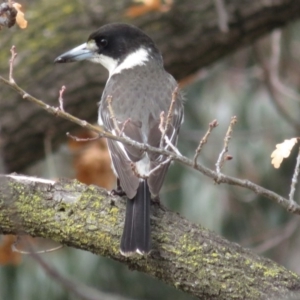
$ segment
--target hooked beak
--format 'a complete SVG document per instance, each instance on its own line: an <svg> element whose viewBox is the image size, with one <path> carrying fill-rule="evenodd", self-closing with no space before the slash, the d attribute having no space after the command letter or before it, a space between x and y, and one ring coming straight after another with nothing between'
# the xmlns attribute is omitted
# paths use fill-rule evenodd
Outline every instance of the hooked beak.
<svg viewBox="0 0 300 300"><path fill-rule="evenodd" d="M87 43L85 43L81 45L72 49L73 50L68 51L61 55L57 57L54 61L54 63L63 63L72 62L90 59L92 58L94 53L89 49L87 47Z"/></svg>

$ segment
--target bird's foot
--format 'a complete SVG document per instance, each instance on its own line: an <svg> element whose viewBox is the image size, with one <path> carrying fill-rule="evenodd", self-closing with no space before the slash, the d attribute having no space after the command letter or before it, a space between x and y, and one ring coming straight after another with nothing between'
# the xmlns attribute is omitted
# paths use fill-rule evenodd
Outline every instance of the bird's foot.
<svg viewBox="0 0 300 300"><path fill-rule="evenodd" d="M157 196L156 196L152 198L151 199L152 204L158 204L159 206L160 202L160 198L158 194Z"/></svg>
<svg viewBox="0 0 300 300"><path fill-rule="evenodd" d="M111 195L115 196L119 196L121 197L126 195L126 193L121 189L118 188L116 189L111 190Z"/></svg>
<svg viewBox="0 0 300 300"><path fill-rule="evenodd" d="M123 190L120 184L120 182L118 178L117 180L117 188L112 190L111 191L111 195L115 196L119 196L121 197L126 195L126 194Z"/></svg>

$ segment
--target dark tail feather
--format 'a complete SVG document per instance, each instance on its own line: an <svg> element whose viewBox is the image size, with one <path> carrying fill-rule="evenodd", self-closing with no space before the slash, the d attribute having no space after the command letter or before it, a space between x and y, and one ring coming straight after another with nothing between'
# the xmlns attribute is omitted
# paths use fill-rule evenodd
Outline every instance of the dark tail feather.
<svg viewBox="0 0 300 300"><path fill-rule="evenodd" d="M143 254L147 254L150 250L150 193L148 185L146 180L142 180L139 185L136 196L132 199L127 200L126 212L124 228L122 237L121 242L120 250L123 255L127 256L131 255L135 253Z"/></svg>

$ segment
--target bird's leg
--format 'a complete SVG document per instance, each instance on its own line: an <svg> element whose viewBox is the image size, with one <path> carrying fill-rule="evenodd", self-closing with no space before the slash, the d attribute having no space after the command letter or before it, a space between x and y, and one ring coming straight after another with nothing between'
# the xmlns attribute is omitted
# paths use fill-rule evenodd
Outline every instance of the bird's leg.
<svg viewBox="0 0 300 300"><path fill-rule="evenodd" d="M120 184L120 181L118 177L117 179L117 188L112 190L111 193L113 195L119 196L123 196L126 195L122 188Z"/></svg>
<svg viewBox="0 0 300 300"><path fill-rule="evenodd" d="M158 194L157 196L151 197L151 200L152 204L158 204L159 206L160 202L160 198Z"/></svg>

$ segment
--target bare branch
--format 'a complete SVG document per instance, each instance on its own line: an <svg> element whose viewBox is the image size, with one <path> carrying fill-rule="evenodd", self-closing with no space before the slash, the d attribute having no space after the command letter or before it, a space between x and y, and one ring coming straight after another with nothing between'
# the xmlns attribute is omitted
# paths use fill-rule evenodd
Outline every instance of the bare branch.
<svg viewBox="0 0 300 300"><path fill-rule="evenodd" d="M276 29L271 35L271 46L272 54L270 60L270 76L271 82L273 86L277 91L283 95L299 102L300 102L300 98L297 92L285 85L281 80L279 74L280 61L281 53L281 46L282 30L280 29Z"/></svg>
<svg viewBox="0 0 300 300"><path fill-rule="evenodd" d="M194 163L194 167L197 163L197 160L199 156L202 149L203 145L207 143L208 138L212 131L212 130L218 126L218 124L217 120L213 120L210 124L209 122L209 126L208 130L202 139L201 139L199 144L195 152L194 159L193 158Z"/></svg>
<svg viewBox="0 0 300 300"><path fill-rule="evenodd" d="M178 85L174 90L172 94L172 98L170 106L168 111L165 127L165 132L166 132L168 128L171 123L173 117L173 113L174 107L178 93Z"/></svg>
<svg viewBox="0 0 300 300"><path fill-rule="evenodd" d="M168 147L169 146L178 156L182 156L182 155L176 146L172 144L172 143L167 135L165 135L164 139Z"/></svg>
<svg viewBox="0 0 300 300"><path fill-rule="evenodd" d="M169 157L167 159L162 162L154 168L152 170L151 169L147 175L147 177L148 177L158 170L160 169L165 165L171 162L172 159Z"/></svg>
<svg viewBox="0 0 300 300"><path fill-rule="evenodd" d="M124 131L127 125L131 120L130 118L124 121L122 128L120 129L116 118L112 107L112 96L108 95L106 100L108 103L108 108L110 116L110 117L113 121L115 131L116 135L120 136L125 136Z"/></svg>
<svg viewBox="0 0 300 300"><path fill-rule="evenodd" d="M297 218L293 218L287 225L276 234L272 232L272 236L269 238L264 240L264 242L257 246L252 249L257 253L263 253L279 245L290 238L299 227L299 219Z"/></svg>
<svg viewBox="0 0 300 300"><path fill-rule="evenodd" d="M294 196L296 188L296 187L298 180L300 165L300 146L299 148L298 155L297 157L296 164L292 178L290 191L289 196L289 201L294 204L295 203Z"/></svg>
<svg viewBox="0 0 300 300"><path fill-rule="evenodd" d="M178 86L177 86L172 94L172 98L170 106L168 112L166 120L165 118L165 114L163 110L160 114L160 119L159 130L161 131L160 148L163 148L165 142L168 147L169 146L177 155L182 156L180 152L176 146L172 144L171 140L169 138L166 134L169 127L171 123L173 115L173 110L178 92Z"/></svg>
<svg viewBox="0 0 300 300"><path fill-rule="evenodd" d="M68 132L65 134L72 139L78 142L85 142L97 140L103 136L100 134L97 135L97 136L89 138L80 138L72 135Z"/></svg>
<svg viewBox="0 0 300 300"><path fill-rule="evenodd" d="M131 120L129 117L126 121L125 119L125 122L124 122L119 134L119 136L123 136L124 135L124 131L127 125Z"/></svg>
<svg viewBox="0 0 300 300"><path fill-rule="evenodd" d="M131 163L131 168L135 176L142 179L146 179L150 177L153 173L160 169L165 165L171 162L172 158L170 157L169 157L163 161L156 166L156 167L151 170L146 174L144 175L140 174L138 170L137 171L136 163L132 162Z"/></svg>
<svg viewBox="0 0 300 300"><path fill-rule="evenodd" d="M256 44L253 48L254 53L255 57L263 72L264 78L264 82L267 90L270 96L271 101L273 102L274 106L278 113L289 124L298 132L300 131L300 124L298 121L291 117L282 104L280 100L272 82L272 73L268 64L264 61L260 52L258 44ZM275 58L272 63L277 63Z"/></svg>
<svg viewBox="0 0 300 300"><path fill-rule="evenodd" d="M163 147L163 143L165 134L165 114L163 110L160 114L160 118L159 129L162 134L161 137L160 141L160 145L159 145L161 149Z"/></svg>
<svg viewBox="0 0 300 300"><path fill-rule="evenodd" d="M217 161L216 166L216 170L217 174L219 174L221 173L221 169L223 165L226 160L231 160L232 158L232 156L225 156L225 155L228 151L228 147L231 136L233 130L233 126L237 123L237 117L235 116L233 117L232 117L227 131L224 140L224 145L223 149L220 154Z"/></svg>
<svg viewBox="0 0 300 300"><path fill-rule="evenodd" d="M165 121L165 115L163 111L161 112L160 117L160 121L159 128L162 134L161 137L160 144L160 148L164 147L163 146L163 142L164 142L167 131L171 123L173 115L173 110L178 93L178 86L177 86L172 94L171 104L170 105L166 119Z"/></svg>
<svg viewBox="0 0 300 300"><path fill-rule="evenodd" d="M64 111L63 98L63 94L66 89L67 88L63 85L60 90L59 93L59 100L58 98L59 102L59 107L61 111Z"/></svg>
<svg viewBox="0 0 300 300"><path fill-rule="evenodd" d="M31 249L29 253L34 260L39 264L47 275L52 279L79 299L86 300L97 300L101 299L114 300L127 300L124 298L119 296L115 298L114 296L100 292L79 282L69 279L65 277L42 259L41 256Z"/></svg>
<svg viewBox="0 0 300 300"><path fill-rule="evenodd" d="M229 32L228 23L228 16L225 5L223 0L214 0L217 13L218 17L218 24L220 31L225 33Z"/></svg>
<svg viewBox="0 0 300 300"><path fill-rule="evenodd" d="M185 157L168 150L154 147L134 141L126 137L119 137L100 127L92 125L85 121L77 118L72 115L57 109L44 103L44 102L30 95L17 85L10 82L1 76L0 77L0 81L14 90L22 96L22 98L27 100L39 106L51 114L61 117L99 134L104 137L129 145L133 146L143 151L157 153L169 157L173 160L195 169L210 178L211 178L219 183L223 183L243 187L252 191L259 195L267 198L278 203L280 205L292 213L300 215L300 205L295 203L291 203L288 199L281 196L274 192L260 186L248 180L244 180L218 173L202 165L198 164L195 166L193 161Z"/></svg>
<svg viewBox="0 0 300 300"><path fill-rule="evenodd" d="M15 84L15 82L13 78L13 68L15 59L17 55L15 46L12 46L10 52L11 50L11 59L9 61L9 82L13 84Z"/></svg>
<svg viewBox="0 0 300 300"><path fill-rule="evenodd" d="M34 252L36 254L42 254L54 252L63 248L65 247L62 245L60 245L56 247L49 249L38 251L34 251L32 248L31 251L27 251L21 250L18 249L18 244L20 240L20 236L17 236L16 240L15 241L12 245L12 251L25 255L30 255ZM27 244L29 244L29 241L27 241Z"/></svg>
<svg viewBox="0 0 300 300"><path fill-rule="evenodd" d="M114 130L115 128L116 135L120 136L121 131L118 125L113 109L111 103L112 105L112 96L110 95L108 95L106 99L106 100L108 104L108 108L110 116L110 118L112 119L114 126Z"/></svg>

